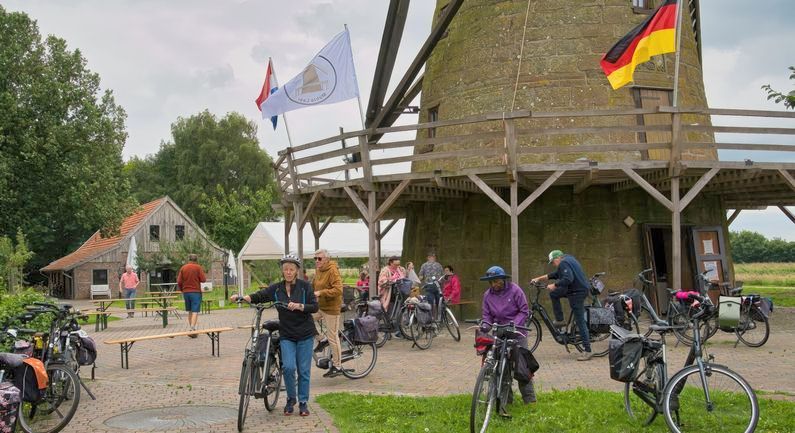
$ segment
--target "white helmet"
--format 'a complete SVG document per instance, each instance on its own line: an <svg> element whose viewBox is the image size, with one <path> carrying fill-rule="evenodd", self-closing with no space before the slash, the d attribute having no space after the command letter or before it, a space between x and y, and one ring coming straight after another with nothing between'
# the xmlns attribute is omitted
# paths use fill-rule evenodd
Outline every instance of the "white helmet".
<svg viewBox="0 0 795 433"><path fill-rule="evenodd" d="M299 269L301 266L301 262L299 258L295 255L293 254L288 254L283 257L283 258L279 260L279 264L280 268L284 263L290 263L295 264Z"/></svg>

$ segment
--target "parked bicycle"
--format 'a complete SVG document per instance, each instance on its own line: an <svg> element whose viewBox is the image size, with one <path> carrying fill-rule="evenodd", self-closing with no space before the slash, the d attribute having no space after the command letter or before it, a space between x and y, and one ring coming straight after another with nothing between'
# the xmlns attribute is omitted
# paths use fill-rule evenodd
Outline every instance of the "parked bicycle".
<svg viewBox="0 0 795 433"><path fill-rule="evenodd" d="M756 294L742 295L743 287L739 287L728 290L729 297L739 298L739 309L736 324L720 324L720 307L707 321L707 338L711 338L718 330L729 333L734 333L737 338L734 347L740 342L749 347L761 347L767 342L770 332L769 319L762 309L762 304L769 301ZM706 287L713 287L718 285L707 278L704 273L700 277ZM728 303L724 308L731 309L732 305Z"/></svg>
<svg viewBox="0 0 795 433"><path fill-rule="evenodd" d="M427 295L418 302L408 303L409 319L408 328L415 345L422 350L430 348L433 340L444 326L456 342L461 340L459 324L452 311L448 306L447 301L441 294L441 283L434 278L423 286L423 290ZM425 302L431 298L438 299L438 304L434 306Z"/></svg>
<svg viewBox="0 0 795 433"><path fill-rule="evenodd" d="M239 400L237 426L238 431L242 432L247 414L250 398L263 399L266 408L269 412L274 410L278 402L282 378L282 365L279 338L279 320L268 320L262 323L262 314L264 310L271 308L287 308L287 304L276 301L259 304L252 304L256 311L253 321L250 339L245 348L240 377L238 392L240 396ZM244 302L242 297L236 302L240 303Z"/></svg>
<svg viewBox="0 0 795 433"><path fill-rule="evenodd" d="M528 347L531 352L535 351L542 339L542 329L539 321L543 321L556 343L563 345L568 352L570 352L569 345L573 345L579 352L584 352L584 348L581 336L577 331L576 322L571 314L570 314L565 326L559 329L555 326L546 309L539 301L540 293L546 290L546 283L538 282L533 285L536 294L531 299L529 316L525 325L529 328L528 339ZM590 325L589 333L591 348L594 355L598 357L606 355L609 349L608 344L610 334L609 324L596 327ZM589 309L601 307L601 302L598 297L599 287L605 288L600 279L605 273L597 273L591 279L591 305L586 307L586 314L590 315ZM632 317L627 322L626 326L635 332L639 332L637 321Z"/></svg>
<svg viewBox="0 0 795 433"><path fill-rule="evenodd" d="M512 396L512 357L517 345L516 335L518 330L531 331L531 329L511 323L507 324L491 324L484 322L491 326L491 330L494 340L483 355L482 364L474 388L470 411L470 433L485 433L494 412L503 413L505 408ZM481 324L481 320L466 320L465 323Z"/></svg>
<svg viewBox="0 0 795 433"><path fill-rule="evenodd" d="M624 393L624 408L632 419L645 425L652 423L658 414L664 414L669 430L675 433L701 431L728 433L738 432L753 433L759 417L759 407L753 389L740 375L725 366L713 363L713 356L707 356L703 349L700 333L703 328L700 323L708 319L715 309L708 298L692 293L683 305L687 306L694 334L693 342L683 368L668 380L665 334L677 331L677 326L653 324L650 329L660 335L660 340L637 335L631 336L625 329L614 326L610 329L616 338L610 358L611 377L625 382Z"/></svg>
<svg viewBox="0 0 795 433"><path fill-rule="evenodd" d="M363 309L359 308L357 315L371 314L379 318L379 335L375 345L380 348L395 334L399 334L405 338L410 338L410 333L408 326L410 314L405 302L410 292L411 286L411 280L405 279L401 279L390 283L388 287L391 292L389 307L385 310L379 298L375 298L367 303L367 307Z"/></svg>
<svg viewBox="0 0 795 433"><path fill-rule="evenodd" d="M364 342L356 340L354 319L350 319L343 322L343 329L338 331L341 352L342 374L351 379L359 379L365 377L374 369L377 359L377 347L375 342ZM327 338L323 337L315 346L313 352L313 360L318 368L328 370L333 362L332 350ZM319 335L325 335L324 326L321 321L319 327ZM344 305L341 311L342 315L349 309Z"/></svg>

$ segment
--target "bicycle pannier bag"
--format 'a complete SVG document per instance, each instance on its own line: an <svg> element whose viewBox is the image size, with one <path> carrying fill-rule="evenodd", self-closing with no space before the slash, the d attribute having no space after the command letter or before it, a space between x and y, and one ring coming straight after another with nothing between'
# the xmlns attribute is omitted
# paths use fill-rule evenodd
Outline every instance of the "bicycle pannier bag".
<svg viewBox="0 0 795 433"><path fill-rule="evenodd" d="M83 366L90 365L94 363L97 357L97 351L95 341L89 336L79 336L79 344L77 347L77 361L79 365Z"/></svg>
<svg viewBox="0 0 795 433"><path fill-rule="evenodd" d="M609 342L609 355L610 375L611 379L623 382L631 382L635 380L643 350L643 342L642 337L636 334L632 334L623 338L611 338Z"/></svg>
<svg viewBox="0 0 795 433"><path fill-rule="evenodd" d="M476 350L477 355L481 356L486 354L494 344L495 338L487 333L482 331L479 328L475 333L475 341L474 346Z"/></svg>
<svg viewBox="0 0 795 433"><path fill-rule="evenodd" d="M21 397L20 390L10 382L2 382L0 385L0 432L6 433L11 433L15 431L16 424L19 405L21 404Z"/></svg>
<svg viewBox="0 0 795 433"><path fill-rule="evenodd" d="M367 315L376 317L380 317L383 313L383 307L380 300L372 300L367 302Z"/></svg>
<svg viewBox="0 0 795 433"><path fill-rule="evenodd" d="M615 324L615 317L612 311L606 308L600 307L586 307L586 313L589 330L592 333L606 333L610 331L610 325Z"/></svg>
<svg viewBox="0 0 795 433"><path fill-rule="evenodd" d="M30 342L22 340L17 340L14 342L13 353L23 355L30 357L34 356L33 355L33 346Z"/></svg>
<svg viewBox="0 0 795 433"><path fill-rule="evenodd" d="M426 302L421 302L416 305L415 312L417 319L419 324L424 326L429 324L433 321L432 308L430 304Z"/></svg>
<svg viewBox="0 0 795 433"><path fill-rule="evenodd" d="M514 355L514 378L518 381L524 383L528 382L532 379L533 375L540 367L536 359L531 351L523 347L517 347L517 350Z"/></svg>
<svg viewBox="0 0 795 433"><path fill-rule="evenodd" d="M605 301L603 307L613 312L616 324L625 327L625 323L627 316L625 309L626 308L623 299L623 295L618 293L611 293Z"/></svg>
<svg viewBox="0 0 795 433"><path fill-rule="evenodd" d="M354 320L354 341L360 343L373 343L377 341L378 335L378 318L371 316L365 316Z"/></svg>
<svg viewBox="0 0 795 433"><path fill-rule="evenodd" d="M765 317L769 317L773 310L773 303L771 298L764 297L759 299L758 307L760 311Z"/></svg>
<svg viewBox="0 0 795 433"><path fill-rule="evenodd" d="M23 402L38 402L43 396L48 384L48 376L43 363L39 359L33 358L25 358L20 366L14 368L14 384L21 392Z"/></svg>
<svg viewBox="0 0 795 433"><path fill-rule="evenodd" d="M742 298L740 297L731 297L721 296L719 299L719 317L718 315L719 328L723 330L732 330L737 327L740 319L740 309Z"/></svg>
<svg viewBox="0 0 795 433"><path fill-rule="evenodd" d="M259 363L263 363L266 361L268 354L267 352L268 348L268 344L271 336L267 333L261 333L257 340L257 345L256 349L257 359Z"/></svg>

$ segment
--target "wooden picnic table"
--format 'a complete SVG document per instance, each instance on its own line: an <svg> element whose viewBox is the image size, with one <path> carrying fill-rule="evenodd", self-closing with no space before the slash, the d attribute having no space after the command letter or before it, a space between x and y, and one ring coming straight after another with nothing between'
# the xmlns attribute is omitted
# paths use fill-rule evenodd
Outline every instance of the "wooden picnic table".
<svg viewBox="0 0 795 433"><path fill-rule="evenodd" d="M157 292L161 294L170 294L176 291L177 287L177 283L153 283L155 284L150 284L150 288L151 287L159 288L161 290L158 291L146 292L149 293Z"/></svg>
<svg viewBox="0 0 795 433"><path fill-rule="evenodd" d="M169 301L178 297L174 296L159 296L157 297L148 297L134 298L131 300L140 301L156 301L161 308L166 309L170 307ZM106 312L113 303L128 300L124 298L116 298L118 299L113 299L91 300L90 302L94 304L98 304L97 311L102 312ZM102 315L103 325L103 329L107 328L107 315Z"/></svg>
<svg viewBox="0 0 795 433"><path fill-rule="evenodd" d="M210 314L212 300L202 298L202 303L201 314ZM183 292L180 290L168 293L171 295L182 295ZM156 295L161 294L161 292L144 292L145 295ZM137 298L140 299L142 298Z"/></svg>

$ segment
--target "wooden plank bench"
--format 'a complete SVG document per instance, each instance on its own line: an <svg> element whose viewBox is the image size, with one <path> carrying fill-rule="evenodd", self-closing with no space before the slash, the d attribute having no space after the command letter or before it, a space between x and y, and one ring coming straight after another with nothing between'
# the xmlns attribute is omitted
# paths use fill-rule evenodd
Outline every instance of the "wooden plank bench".
<svg viewBox="0 0 795 433"><path fill-rule="evenodd" d="M463 312L464 306L469 305L477 305L478 303L477 301L469 300L462 300L455 304L448 304L448 306L452 306L457 307L457 313L456 317L460 324L464 319L463 318Z"/></svg>
<svg viewBox="0 0 795 433"><path fill-rule="evenodd" d="M166 308L148 308L126 309L107 309L103 312L108 312L116 314L135 313L147 313L151 312L160 314L162 318L163 328L167 327L168 323L168 312L176 313L177 309L174 307L168 307Z"/></svg>
<svg viewBox="0 0 795 433"><path fill-rule="evenodd" d="M107 317L112 313L107 311L100 311L81 311L80 314L86 316L97 316L95 322L95 332L98 332L107 328Z"/></svg>
<svg viewBox="0 0 795 433"><path fill-rule="evenodd" d="M125 369L129 369L129 364L128 355L134 343L141 341L180 337L185 336L205 334L211 339L212 351L212 356L220 357L220 333L234 330L234 328L228 327L222 327L220 328L214 328L161 334L104 341L104 344L119 344L121 353L121 366Z"/></svg>

